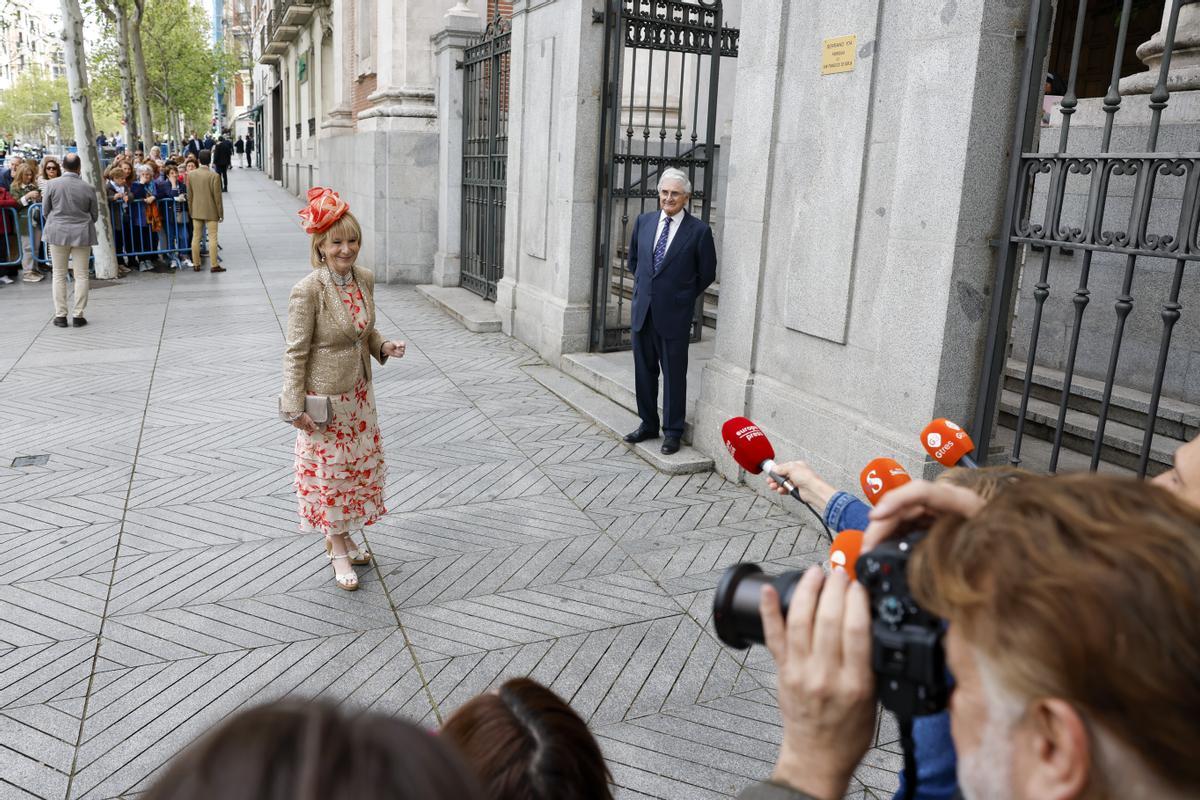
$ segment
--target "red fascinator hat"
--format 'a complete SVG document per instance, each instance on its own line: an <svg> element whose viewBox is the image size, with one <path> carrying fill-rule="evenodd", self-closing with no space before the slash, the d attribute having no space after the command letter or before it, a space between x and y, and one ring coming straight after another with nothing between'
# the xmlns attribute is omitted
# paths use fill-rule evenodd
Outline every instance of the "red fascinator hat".
<svg viewBox="0 0 1200 800"><path fill-rule="evenodd" d="M297 213L303 219L304 231L310 234L319 233L325 231L349 211L349 206L338 194L331 189L323 187L313 187L307 191L308 205Z"/></svg>

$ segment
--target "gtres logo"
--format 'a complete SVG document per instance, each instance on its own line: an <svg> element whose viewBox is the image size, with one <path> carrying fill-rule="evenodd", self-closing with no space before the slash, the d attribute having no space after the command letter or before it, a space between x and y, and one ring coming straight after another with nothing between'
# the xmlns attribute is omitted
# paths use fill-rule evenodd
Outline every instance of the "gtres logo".
<svg viewBox="0 0 1200 800"><path fill-rule="evenodd" d="M965 438L966 434L959 429L954 434L954 438L947 442L943 446L941 436L937 433L930 433L926 439L930 447L936 449L933 453L933 458L940 460L947 453L953 450L957 441Z"/></svg>

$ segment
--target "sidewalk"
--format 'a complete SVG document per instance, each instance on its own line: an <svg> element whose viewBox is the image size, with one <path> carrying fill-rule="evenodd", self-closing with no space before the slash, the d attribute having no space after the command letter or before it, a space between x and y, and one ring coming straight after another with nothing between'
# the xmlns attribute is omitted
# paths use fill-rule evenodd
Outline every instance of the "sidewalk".
<svg viewBox="0 0 1200 800"><path fill-rule="evenodd" d="M819 561L826 550L799 518L712 473L667 478L654 471L531 379L522 368L543 363L530 350L500 333L471 334L407 287L377 286L378 327L409 344L407 357L376 370L376 392L389 468L388 517L367 531L377 564L359 570L362 588L354 594L336 589L319 537L298 532L290 475L293 432L275 418L288 291L308 270L308 240L295 222L299 201L256 172L234 168L220 237L226 273L135 274L91 292L86 329L53 328L49 282L0 286L0 401L9 413L0 451L0 685L0 798L110 798L142 792L162 764L194 738L238 708L290 695L320 697L408 717L433 727L463 701L512 675L531 674L567 698L597 732L623 798L726 798L770 772L779 737L770 658L763 649L734 652L718 644L708 621L712 590L723 567L741 560L767 561L774 572ZM890 797L901 762L895 730L886 723L849 797ZM24 456L49 456L42 466L10 467Z"/></svg>

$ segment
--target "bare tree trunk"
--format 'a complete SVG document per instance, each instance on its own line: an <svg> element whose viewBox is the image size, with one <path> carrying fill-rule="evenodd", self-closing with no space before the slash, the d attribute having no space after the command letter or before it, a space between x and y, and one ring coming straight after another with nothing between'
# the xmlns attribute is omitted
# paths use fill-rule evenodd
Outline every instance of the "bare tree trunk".
<svg viewBox="0 0 1200 800"><path fill-rule="evenodd" d="M64 44L64 57L75 136L82 165L82 178L91 184L98 197L99 217L97 224L98 244L94 251L96 277L102 279L116 279L117 265L109 211L102 180L100 159L96 148L94 120L89 97L83 30L83 18L78 0L60 0L63 19L62 37Z"/></svg>
<svg viewBox="0 0 1200 800"><path fill-rule="evenodd" d="M97 5L102 14L108 19L115 29L118 46L118 67L121 81L124 124L124 136L128 149L132 153L134 143L138 137L138 127L134 102L134 93L133 78L128 57L130 45L129 28L129 15L125 5L126 0L98 0Z"/></svg>
<svg viewBox="0 0 1200 800"><path fill-rule="evenodd" d="M133 71L139 122L144 150L148 155L150 149L154 144L154 136L150 111L145 61L142 44L141 29L145 8L145 0L132 0L132 7L130 15L130 46L133 59Z"/></svg>

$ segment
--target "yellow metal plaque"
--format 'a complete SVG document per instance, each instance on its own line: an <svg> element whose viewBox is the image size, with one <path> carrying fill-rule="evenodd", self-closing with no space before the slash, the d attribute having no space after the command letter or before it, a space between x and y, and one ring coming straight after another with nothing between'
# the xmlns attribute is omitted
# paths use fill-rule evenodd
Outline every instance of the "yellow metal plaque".
<svg viewBox="0 0 1200 800"><path fill-rule="evenodd" d="M847 35L823 40L823 46L821 70L821 75L827 75L851 71L855 68L856 46L856 35Z"/></svg>

